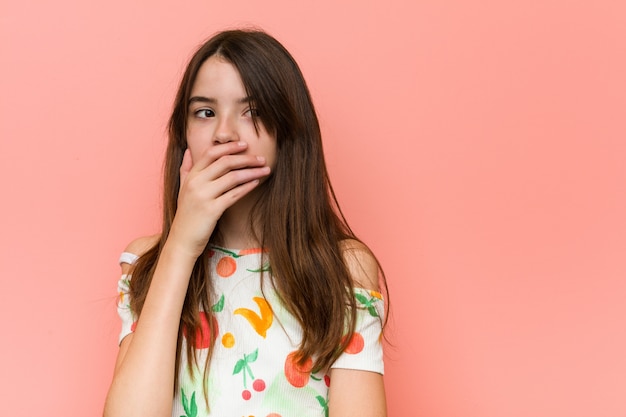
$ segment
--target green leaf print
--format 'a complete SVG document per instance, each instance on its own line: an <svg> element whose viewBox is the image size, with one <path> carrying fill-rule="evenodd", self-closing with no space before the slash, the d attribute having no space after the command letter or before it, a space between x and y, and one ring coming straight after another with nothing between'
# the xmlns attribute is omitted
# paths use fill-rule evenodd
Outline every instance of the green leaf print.
<svg viewBox="0 0 626 417"><path fill-rule="evenodd" d="M228 255L236 259L240 257L241 256L232 251L227 250L223 248L217 247L213 247L214 250L219 251Z"/></svg>
<svg viewBox="0 0 626 417"><path fill-rule="evenodd" d="M218 302L211 307L212 311L218 313L216 312L221 312L223 311L225 299L223 294L222 294Z"/></svg>
<svg viewBox="0 0 626 417"><path fill-rule="evenodd" d="M249 272L257 273L262 272L267 272L271 274L272 271L269 263L265 263L261 268L253 269L245 269Z"/></svg>
<svg viewBox="0 0 626 417"><path fill-rule="evenodd" d="M251 354L246 356L245 354L244 357L247 363L256 361L258 355L258 348Z"/></svg>
<svg viewBox="0 0 626 417"><path fill-rule="evenodd" d="M330 416L329 415L329 410L327 401L320 395L316 396L316 398L324 410L325 416L326 417Z"/></svg>
<svg viewBox="0 0 626 417"><path fill-rule="evenodd" d="M197 405L195 399L195 391L193 392L190 400L192 404L189 404L189 402L185 394L184 389L181 388L182 399L182 403L184 411L185 411L186 415L180 417L197 417Z"/></svg>
<svg viewBox="0 0 626 417"><path fill-rule="evenodd" d="M355 296L356 300L364 306L368 311L371 316L375 317L379 317L379 315L373 304L380 300L379 299L374 297L370 299L369 299L363 295L356 292Z"/></svg>
<svg viewBox="0 0 626 417"><path fill-rule="evenodd" d="M235 366L233 371L233 375L235 375L239 373L246 365L246 363L244 359L239 359L241 360L238 360Z"/></svg>
<svg viewBox="0 0 626 417"><path fill-rule="evenodd" d="M243 382L244 388L247 388L247 375L249 375L250 379L254 381L254 375L250 366L249 363L255 362L258 356L258 347L254 352L248 355L244 354L243 358L237 361L233 371L233 376L243 371Z"/></svg>
<svg viewBox="0 0 626 417"><path fill-rule="evenodd" d="M181 387L182 401L183 408L186 414L189 414L189 410L188 401L183 389Z"/></svg>
<svg viewBox="0 0 626 417"><path fill-rule="evenodd" d="M190 410L189 417L196 417L197 415L197 405L195 399L195 391L194 391L191 398Z"/></svg>
<svg viewBox="0 0 626 417"><path fill-rule="evenodd" d="M356 299L362 304L366 305L367 306L369 304L367 298L361 294L356 293L355 296Z"/></svg>

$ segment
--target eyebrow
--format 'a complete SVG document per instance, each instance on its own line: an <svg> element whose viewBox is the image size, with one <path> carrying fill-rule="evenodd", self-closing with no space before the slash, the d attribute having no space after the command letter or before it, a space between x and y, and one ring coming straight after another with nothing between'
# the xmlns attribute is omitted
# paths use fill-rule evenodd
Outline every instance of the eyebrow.
<svg viewBox="0 0 626 417"><path fill-rule="evenodd" d="M189 105L199 102L200 103L204 103L215 104L219 101L217 99L210 97L198 96L194 96L189 99ZM239 104L246 104L254 101L251 97L247 97L241 98L237 100L238 105Z"/></svg>

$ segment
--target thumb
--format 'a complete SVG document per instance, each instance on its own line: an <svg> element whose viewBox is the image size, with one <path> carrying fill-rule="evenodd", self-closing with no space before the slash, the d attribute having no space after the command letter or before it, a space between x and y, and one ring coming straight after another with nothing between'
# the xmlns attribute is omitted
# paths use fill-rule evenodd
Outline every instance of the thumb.
<svg viewBox="0 0 626 417"><path fill-rule="evenodd" d="M193 163L191 155L190 150L187 148L184 153L184 154L180 169L180 186L181 184L181 187L194 164Z"/></svg>

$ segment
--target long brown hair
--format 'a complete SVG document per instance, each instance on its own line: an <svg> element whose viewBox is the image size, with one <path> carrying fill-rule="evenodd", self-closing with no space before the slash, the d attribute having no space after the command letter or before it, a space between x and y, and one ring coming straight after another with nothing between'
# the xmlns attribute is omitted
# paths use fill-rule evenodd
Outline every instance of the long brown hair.
<svg viewBox="0 0 626 417"><path fill-rule="evenodd" d="M130 289L132 310L139 314L143 306L159 254L169 233L176 211L180 181L179 170L185 149L189 97L200 67L211 56L218 55L238 69L247 93L258 111L255 120L276 136L277 144L277 162L270 177L260 187L259 198L251 211L250 224L258 225L257 239L268 252L272 285L287 308L302 325L303 337L299 349L301 363L313 357L315 370L327 369L348 345L355 326L356 304L352 291L354 286L342 253L341 242L347 239L357 239L345 220L330 183L324 159L319 124L309 92L299 67L286 49L270 35L257 30L233 30L219 33L201 46L190 60L182 79L169 123L169 138L164 169L164 195L162 232L159 243L141 257L134 268ZM180 321L176 366L180 366L183 332L186 328L188 366L192 368L192 358L196 358L194 344L196 329L200 329L199 308L211 316L213 286L209 269L209 252L207 248L198 259L191 275ZM209 242L219 244L219 223ZM210 359L213 348L211 344L208 354ZM208 323L212 326L214 321L209 317Z"/></svg>

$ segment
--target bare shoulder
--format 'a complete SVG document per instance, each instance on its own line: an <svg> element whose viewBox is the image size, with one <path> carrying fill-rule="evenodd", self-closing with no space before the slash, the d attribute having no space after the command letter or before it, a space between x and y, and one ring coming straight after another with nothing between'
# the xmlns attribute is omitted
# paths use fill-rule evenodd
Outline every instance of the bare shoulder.
<svg viewBox="0 0 626 417"><path fill-rule="evenodd" d="M355 286L373 290L379 290L379 265L371 250L367 246L361 242L353 239L348 239L340 242L340 246L345 263L350 273Z"/></svg>
<svg viewBox="0 0 626 417"><path fill-rule="evenodd" d="M125 249L124 252L140 257L157 244L160 238L160 233L155 235L147 236L137 238L130 242ZM121 261L121 266L123 274L129 274L132 268L130 264L125 261Z"/></svg>
<svg viewBox="0 0 626 417"><path fill-rule="evenodd" d="M146 236L140 237L135 239L128 244L125 250L126 252L139 256L143 255L157 243L160 237L160 234L154 234L156 235Z"/></svg>

